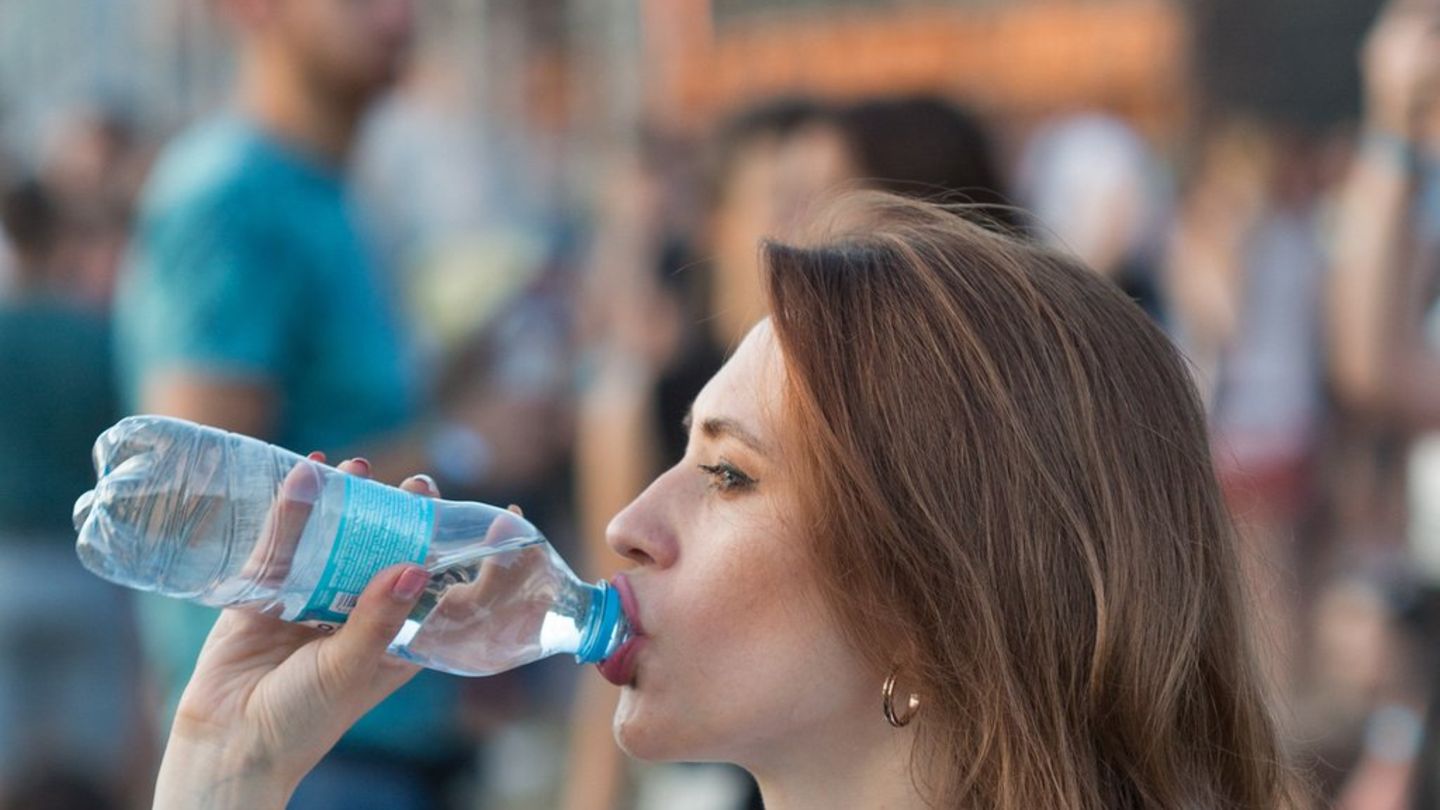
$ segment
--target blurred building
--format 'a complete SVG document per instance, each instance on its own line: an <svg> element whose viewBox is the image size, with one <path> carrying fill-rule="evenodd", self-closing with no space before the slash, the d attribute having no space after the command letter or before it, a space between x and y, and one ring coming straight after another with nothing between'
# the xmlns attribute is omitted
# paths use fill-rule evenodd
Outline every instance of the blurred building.
<svg viewBox="0 0 1440 810"><path fill-rule="evenodd" d="M796 0L425 0L423 50L441 54L465 76L470 111L530 129L564 131L569 145L622 132L642 116L693 132L745 98L800 88L822 94L847 95L899 89L951 92L999 112L1027 117L1073 106L1102 106L1162 135L1185 114L1192 51L1200 88L1206 96L1317 120L1355 109L1354 45L1378 0L1202 0ZM22 154L32 154L54 112L73 104L103 102L163 133L222 102L229 58L209 4L183 0L7 0L0 23L0 141ZM1206 46L1190 49L1192 31Z"/></svg>
<svg viewBox="0 0 1440 810"><path fill-rule="evenodd" d="M686 0L682 3L645 2L647 63L656 66L646 77L653 111L659 118L681 127L703 126L714 113L747 98L799 90L840 97L899 91L926 91L955 96L1000 117L1025 119L1079 107L1101 106L1128 116L1156 135L1174 129L1184 110L1187 31L1181 5L1163 0L1110 0L1106 2L1059 2L1048 0L929 3L868 1L835 3Z"/></svg>

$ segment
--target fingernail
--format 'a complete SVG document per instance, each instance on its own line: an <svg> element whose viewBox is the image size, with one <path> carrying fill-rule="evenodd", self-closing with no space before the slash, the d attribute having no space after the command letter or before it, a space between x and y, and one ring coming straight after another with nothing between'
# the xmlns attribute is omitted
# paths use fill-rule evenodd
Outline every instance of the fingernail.
<svg viewBox="0 0 1440 810"><path fill-rule="evenodd" d="M356 457L350 461L361 469L357 473L365 476L369 476L371 472L371 466L367 459L360 457Z"/></svg>
<svg viewBox="0 0 1440 810"><path fill-rule="evenodd" d="M438 486L432 477L426 474L418 474L413 478L425 485L429 493L435 495L439 494Z"/></svg>
<svg viewBox="0 0 1440 810"><path fill-rule="evenodd" d="M515 504L511 504L507 506L507 511L519 516L523 517L523 512L520 506Z"/></svg>
<svg viewBox="0 0 1440 810"><path fill-rule="evenodd" d="M392 586L392 595L397 601L406 602L412 601L424 590L429 580L428 572L424 569L419 567L409 567L398 577Z"/></svg>

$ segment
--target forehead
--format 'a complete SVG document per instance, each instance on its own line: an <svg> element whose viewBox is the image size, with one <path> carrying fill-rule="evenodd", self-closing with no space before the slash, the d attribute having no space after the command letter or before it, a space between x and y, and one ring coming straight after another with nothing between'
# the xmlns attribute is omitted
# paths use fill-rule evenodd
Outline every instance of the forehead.
<svg viewBox="0 0 1440 810"><path fill-rule="evenodd" d="M696 425L711 417L725 417L740 422L760 438L767 439L777 436L784 379L783 359L768 319L764 319L752 329L732 356L700 392L693 405L692 414Z"/></svg>

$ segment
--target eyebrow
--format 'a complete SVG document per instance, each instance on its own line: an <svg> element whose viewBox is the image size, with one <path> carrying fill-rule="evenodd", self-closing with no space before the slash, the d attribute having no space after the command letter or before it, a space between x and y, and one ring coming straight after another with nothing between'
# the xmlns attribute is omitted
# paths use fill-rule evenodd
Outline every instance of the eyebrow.
<svg viewBox="0 0 1440 810"><path fill-rule="evenodd" d="M733 419L724 417L710 417L701 421L700 428L703 434L708 438L714 439L726 436L732 437L764 457L769 455L764 442L757 437L740 423ZM691 431L694 422L693 411L688 412L681 422L687 434Z"/></svg>

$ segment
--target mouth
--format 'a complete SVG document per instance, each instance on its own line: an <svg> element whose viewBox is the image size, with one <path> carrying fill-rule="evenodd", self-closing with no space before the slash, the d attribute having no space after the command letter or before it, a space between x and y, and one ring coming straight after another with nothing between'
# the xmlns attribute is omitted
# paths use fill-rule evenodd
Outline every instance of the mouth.
<svg viewBox="0 0 1440 810"><path fill-rule="evenodd" d="M638 653L648 641L643 627L640 621L633 591L624 573L614 577L613 584L620 597L622 609L631 629L631 636L608 658L597 665L598 671L606 680L618 686L634 686Z"/></svg>

